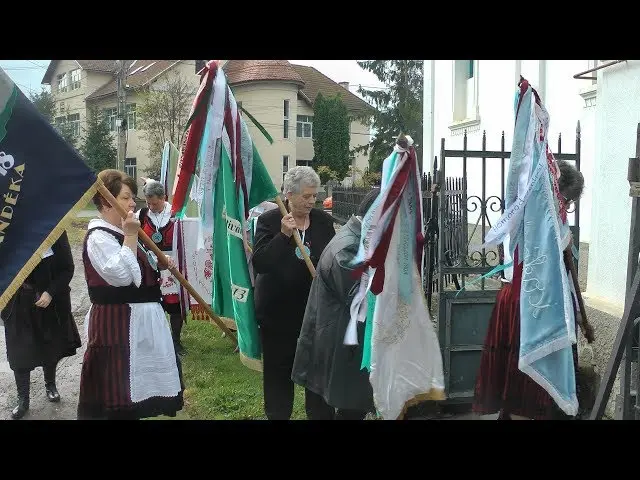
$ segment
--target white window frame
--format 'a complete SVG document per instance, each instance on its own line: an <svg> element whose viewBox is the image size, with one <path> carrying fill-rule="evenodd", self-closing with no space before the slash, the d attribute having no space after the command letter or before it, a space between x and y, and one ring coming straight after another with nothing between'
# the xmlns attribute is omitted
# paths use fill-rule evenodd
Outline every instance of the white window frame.
<svg viewBox="0 0 640 480"><path fill-rule="evenodd" d="M583 108L591 108L596 106L597 94L597 71L593 71L590 75L596 77L596 79L592 79L590 84L583 88L581 88L579 94L583 98L584 102ZM588 69L596 68L600 64L600 60L588 60Z"/></svg>
<svg viewBox="0 0 640 480"><path fill-rule="evenodd" d="M66 119L66 123L70 124L72 129L71 131L73 135L73 136L78 137L80 136L80 114L78 113L74 113L76 114L71 114L67 115Z"/></svg>
<svg viewBox="0 0 640 480"><path fill-rule="evenodd" d="M480 130L479 100L479 79L480 73L479 64L479 60L454 60L452 63L452 75L453 79L452 90L452 122L449 126L452 135L460 134L466 129L468 133Z"/></svg>
<svg viewBox="0 0 640 480"><path fill-rule="evenodd" d="M70 72L70 86L69 91L73 90L78 89L81 87L81 69L75 69Z"/></svg>
<svg viewBox="0 0 640 480"><path fill-rule="evenodd" d="M296 130L296 134L297 138L304 138L313 139L313 116L309 115L297 115ZM305 135L305 126L309 125L309 135Z"/></svg>
<svg viewBox="0 0 640 480"><path fill-rule="evenodd" d="M290 156L288 155L283 155L282 158L282 172L283 186L284 184L284 178L289 168Z"/></svg>
<svg viewBox="0 0 640 480"><path fill-rule="evenodd" d="M61 74L58 74L57 79L58 83L57 88L57 92L60 93L66 93L68 90L68 82L69 78L67 72L65 72Z"/></svg>
<svg viewBox="0 0 640 480"><path fill-rule="evenodd" d="M283 102L283 139L290 139L289 131L290 117L290 100L286 98Z"/></svg>
<svg viewBox="0 0 640 480"><path fill-rule="evenodd" d="M127 104L126 111L127 109L127 129L130 130L135 130L136 128L136 104L134 103L130 103L132 104Z"/></svg>
<svg viewBox="0 0 640 480"><path fill-rule="evenodd" d="M117 107L112 107L110 108L104 108L102 112L104 122L106 122L110 132L116 132L117 130L116 126L117 114Z"/></svg>
<svg viewBox="0 0 640 480"><path fill-rule="evenodd" d="M129 157L125 159L123 168L126 174L135 179L137 179L137 158L135 157Z"/></svg>

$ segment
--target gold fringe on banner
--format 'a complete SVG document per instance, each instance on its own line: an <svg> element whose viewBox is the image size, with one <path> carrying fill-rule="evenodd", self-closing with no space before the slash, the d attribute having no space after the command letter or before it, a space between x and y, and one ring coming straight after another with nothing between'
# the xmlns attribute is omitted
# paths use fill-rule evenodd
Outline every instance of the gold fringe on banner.
<svg viewBox="0 0 640 480"><path fill-rule="evenodd" d="M0 310L4 309L9 301L29 275L41 261L42 254L54 244L66 229L77 214L81 210L85 207L96 193L98 181L85 192L85 193L58 223L32 255L19 272L0 297Z"/></svg>
<svg viewBox="0 0 640 480"><path fill-rule="evenodd" d="M227 317L220 317L222 321L227 327L228 328L233 331L237 331L237 326L235 320Z"/></svg>
<svg viewBox="0 0 640 480"><path fill-rule="evenodd" d="M428 401L442 401L446 400L446 396L444 390L436 388L431 388L428 392L416 395L411 399L406 402L397 420L402 420L405 416L409 408L423 402Z"/></svg>
<svg viewBox="0 0 640 480"><path fill-rule="evenodd" d="M252 370L259 372L263 372L263 364L261 360L250 358L240 352L240 357L241 363Z"/></svg>

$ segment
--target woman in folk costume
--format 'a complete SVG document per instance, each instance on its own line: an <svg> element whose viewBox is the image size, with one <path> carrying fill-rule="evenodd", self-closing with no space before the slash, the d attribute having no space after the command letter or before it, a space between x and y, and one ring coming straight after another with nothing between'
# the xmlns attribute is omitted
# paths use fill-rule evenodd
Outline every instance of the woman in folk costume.
<svg viewBox="0 0 640 480"><path fill-rule="evenodd" d="M5 334L8 362L14 372L18 396L18 404L12 411L12 418L21 419L29 409L30 399L30 371L39 366L43 367L47 400L59 403L60 397L56 387L56 366L62 358L75 355L82 343L71 311L70 284L74 271L74 264L67 233L63 232L56 242L42 255L42 259L21 286L2 312L2 317L5 323Z"/></svg>
<svg viewBox="0 0 640 480"><path fill-rule="evenodd" d="M93 197L101 218L90 221L84 244L83 259L88 290L92 305L87 315L88 342L82 367L78 411L78 419L134 419L164 415L174 416L183 407L183 389L179 358L175 352L171 334L161 303L160 278L156 256L144 249L138 238L139 222L133 214L137 186L132 178L117 170L105 170L100 175L106 187L129 214L126 220L98 193ZM173 262L169 257L168 265L173 267Z"/></svg>
<svg viewBox="0 0 640 480"><path fill-rule="evenodd" d="M567 220L567 208L581 197L584 185L583 175L568 163L554 159L546 144L549 117L534 90L522 79L517 100L516 129L507 189L505 214L490 231L485 245L505 243L505 264L513 257L513 267L507 270L505 283L498 294L488 329L476 383L473 411L480 414L500 413L499 419L551 419L570 418L577 414L576 378L577 360L576 333L576 293L564 260L564 252L572 250L572 239Z"/></svg>
<svg viewBox="0 0 640 480"><path fill-rule="evenodd" d="M256 318L260 328L263 366L263 389L265 414L269 420L287 420L291 417L294 399L294 384L291 378L297 343L302 324L312 279L303 257L293 238L294 229L298 230L304 247L315 267L328 242L336 235L332 217L314 206L321 179L311 167L299 166L290 169L285 175L284 190L287 205L290 213L283 217L279 209L270 210L258 216L252 260L256 276L254 293ZM304 396L308 419L327 419L333 417L333 409L327 405L321 397L307 389Z"/></svg>
<svg viewBox="0 0 640 480"><path fill-rule="evenodd" d="M174 220L171 215L171 204L166 199L165 189L162 183L148 178L143 187L143 191L147 205L138 211L136 215L140 222L142 228L164 254L170 256L173 250ZM181 343L180 336L183 323L183 315L181 311L179 295L179 286L177 281L168 270L162 270L161 275L161 291L163 295L162 306L169 315L172 334L176 350L180 354L184 354L185 350Z"/></svg>

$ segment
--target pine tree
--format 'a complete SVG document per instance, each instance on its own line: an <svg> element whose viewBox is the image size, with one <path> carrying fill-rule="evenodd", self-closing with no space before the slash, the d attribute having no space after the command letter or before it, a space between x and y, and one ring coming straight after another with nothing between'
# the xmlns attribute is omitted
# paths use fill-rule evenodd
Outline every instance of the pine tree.
<svg viewBox="0 0 640 480"><path fill-rule="evenodd" d="M363 151L370 154L369 169L373 172L381 172L383 160L390 154L398 134L403 133L412 137L414 141L419 163L423 164L422 151L423 117L423 60L368 60L358 62L360 67L373 73L382 82L387 85L387 89L371 90L361 87L357 90L366 100L373 104L376 110L372 118L372 126L375 132L373 140L369 144L359 147L355 151Z"/></svg>
<svg viewBox="0 0 640 480"><path fill-rule="evenodd" d="M110 168L116 168L117 150L115 146L108 126L96 108L91 108L88 113L87 122L87 127L85 131L84 142L81 149L83 155L88 166L96 172Z"/></svg>
<svg viewBox="0 0 640 480"><path fill-rule="evenodd" d="M351 165L350 142L350 122L347 109L339 96L325 98L319 93L314 102L313 134L314 158L314 167L325 166L337 174L337 180L342 181L347 174Z"/></svg>

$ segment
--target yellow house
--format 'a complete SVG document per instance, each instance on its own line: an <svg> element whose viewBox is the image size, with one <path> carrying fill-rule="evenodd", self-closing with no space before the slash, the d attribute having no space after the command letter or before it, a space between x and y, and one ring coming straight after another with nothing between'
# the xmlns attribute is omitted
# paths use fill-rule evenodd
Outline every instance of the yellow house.
<svg viewBox="0 0 640 480"><path fill-rule="evenodd" d="M41 83L49 85L56 102L56 123L68 123L72 125L74 134L79 135L85 126L89 107L97 107L106 117L110 128L113 133L115 146L117 127L117 76L118 66L116 60L52 60ZM136 126L136 106L142 103L140 92L153 87L161 78L170 72L178 74L193 87L195 93L199 84L199 77L196 73L196 60L130 60L125 62L127 70L126 83L127 125L125 159L123 169L134 178L145 175L144 170L151 162L148 150L149 146L141 130Z"/></svg>
<svg viewBox="0 0 640 480"><path fill-rule="evenodd" d="M370 127L354 117L372 111L373 107L349 91L349 84L337 83L312 67L291 64L285 60L226 60L221 63L237 101L261 123L275 141L271 146L251 121L246 121L252 136L275 185L280 187L287 168L297 165L311 165L314 157L313 142L313 103L319 93L326 97L340 95L352 119L351 124L351 148L370 143ZM117 60L52 60L43 78L42 84L50 85L56 104L56 123L70 123L78 136L86 123L88 107L97 107L106 117L116 143L117 93ZM199 84L198 72L203 60L135 60L127 62L126 92L127 114L127 143L124 170L135 178L142 176L152 161L148 151L149 147L142 130L136 128L136 106L142 102L139 92L151 87L170 72L175 72L193 86L195 92ZM369 157L361 153L354 158L353 167L362 172L368 167Z"/></svg>
<svg viewBox="0 0 640 480"><path fill-rule="evenodd" d="M312 67L296 65L284 60L228 60L224 64L223 68L237 101L268 131L273 140L272 146L249 120L247 122L253 139L276 186L281 186L284 174L290 167L298 165L311 165L314 157L313 140L313 103L320 92L325 97L340 95L352 119L350 130L351 137L350 148L370 143L370 127L354 117L372 111L373 107L349 91L348 83L337 83ZM354 158L353 166L362 173L368 166L370 157L361 153Z"/></svg>

